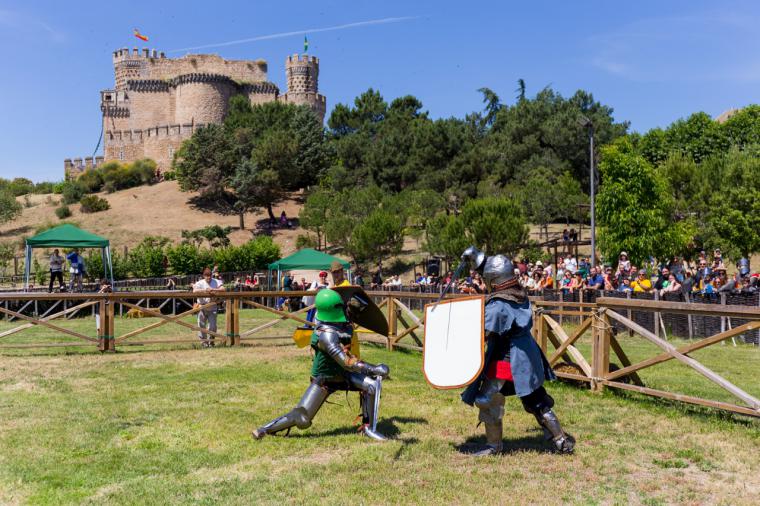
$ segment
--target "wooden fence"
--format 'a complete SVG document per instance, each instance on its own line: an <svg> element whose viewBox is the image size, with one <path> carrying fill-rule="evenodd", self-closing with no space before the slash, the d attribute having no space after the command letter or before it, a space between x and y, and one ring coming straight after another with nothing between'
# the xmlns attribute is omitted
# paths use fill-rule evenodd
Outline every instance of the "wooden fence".
<svg viewBox="0 0 760 506"><path fill-rule="evenodd" d="M693 358L689 354L743 334L757 332L760 327L760 308L754 307L641 300L601 297L594 302L573 302L534 299L534 336L560 378L589 385L592 391L599 392L608 387L632 391L651 396L720 409L760 418L760 400ZM115 351L119 346L173 343L200 343L200 338L150 339L135 339L146 332L170 324L182 327L182 331L205 332L216 344L234 346L256 340L290 337L289 335L261 336L261 332L287 319L297 325L313 325L302 317L312 306L302 308L294 312L285 312L273 307L278 298L311 295L307 292L222 292L214 295L211 303L202 306L191 304L201 293L169 291L165 292L134 292L103 294L0 294L0 311L7 319L24 321L20 325L0 332L0 349L13 348L91 346L103 351ZM422 350L425 314L413 311L437 299L437 294L398 292L368 292L388 317L389 336L381 336L359 329L363 339L381 343L391 350L398 347ZM638 372L671 360L678 361L737 399L737 403L718 401L647 387ZM743 323L679 347L669 343L666 332L661 333L659 324L653 332L636 321L635 315L643 313L687 315L691 317L710 317L730 319ZM77 340L31 343L3 343L4 338L35 326L48 328ZM659 349L659 354L635 362L630 359L619 336L621 330L639 336ZM224 331L209 331L183 320L216 303L225 314ZM84 310L92 311L100 320L97 335L93 337L59 325L56 320L70 317ZM131 309L158 320L118 335L118 315L124 308ZM250 328L241 328L240 310L245 306L271 313L273 320ZM36 309L42 301L53 302L41 315ZM568 333L560 321L573 319L572 331ZM578 347L580 339L590 334L590 345ZM611 355L620 364L621 368L611 367ZM9 301L19 307L10 310ZM172 314L165 314L169 303ZM179 304L184 310L177 313Z"/></svg>

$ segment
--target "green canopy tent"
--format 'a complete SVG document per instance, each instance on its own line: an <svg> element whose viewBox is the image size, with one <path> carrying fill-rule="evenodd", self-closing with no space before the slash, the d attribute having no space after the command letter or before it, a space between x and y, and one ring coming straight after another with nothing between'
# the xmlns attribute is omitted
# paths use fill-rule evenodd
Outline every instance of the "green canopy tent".
<svg viewBox="0 0 760 506"><path fill-rule="evenodd" d="M281 275L281 271L298 270L329 270L331 263L337 261L341 263L347 271L347 279L351 279L350 263L347 261L310 248L305 248L289 256L272 263L268 265L269 273L268 279L271 279L271 272L277 270L277 288L280 289Z"/></svg>
<svg viewBox="0 0 760 506"><path fill-rule="evenodd" d="M70 224L65 224L47 230L33 237L26 239L25 284L25 290L28 290L30 271L32 259L32 248L64 248L68 249L79 248L97 248L101 249L105 277L110 280L113 286L113 275L109 240L86 231Z"/></svg>

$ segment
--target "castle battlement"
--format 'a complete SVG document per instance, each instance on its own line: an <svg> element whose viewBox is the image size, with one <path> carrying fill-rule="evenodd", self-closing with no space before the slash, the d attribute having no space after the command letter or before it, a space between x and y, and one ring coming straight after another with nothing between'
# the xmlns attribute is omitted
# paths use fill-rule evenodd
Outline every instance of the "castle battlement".
<svg viewBox="0 0 760 506"><path fill-rule="evenodd" d="M125 130L109 130L104 133L109 139L127 143L134 142L142 142L145 138L189 137L197 130L206 126L205 124L183 124L161 125L145 129Z"/></svg>
<svg viewBox="0 0 760 506"><path fill-rule="evenodd" d="M81 158L81 157L72 159L68 158L64 160L65 179L74 179L87 170L93 169L98 167L104 163L104 156L97 156L95 157L87 157Z"/></svg>
<svg viewBox="0 0 760 506"><path fill-rule="evenodd" d="M130 52L130 48L122 48L113 52L113 61L114 63L122 61L143 58L152 58L154 59L159 58L163 59L166 58L164 51L159 52L155 49L150 50L148 49L143 49L142 52L137 48L133 48Z"/></svg>
<svg viewBox="0 0 760 506"><path fill-rule="evenodd" d="M293 55L289 55L286 60L286 64L295 64L299 63L306 64L319 64L319 60L317 57L313 56L295 54Z"/></svg>

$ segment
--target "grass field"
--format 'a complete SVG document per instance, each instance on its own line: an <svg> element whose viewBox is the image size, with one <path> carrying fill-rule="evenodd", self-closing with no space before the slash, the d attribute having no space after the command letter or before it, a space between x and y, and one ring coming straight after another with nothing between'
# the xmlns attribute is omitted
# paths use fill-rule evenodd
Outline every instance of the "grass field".
<svg viewBox="0 0 760 506"><path fill-rule="evenodd" d="M462 452L483 439L475 410L459 402L458 391L435 391L422 378L420 353L386 350L370 345L363 347L366 360L389 363L393 379L384 385L380 429L393 439L379 444L357 435L353 421L358 411L357 395L333 395L308 430L253 442L249 430L292 408L307 384L310 355L283 340L239 348L194 349L184 346L121 347L116 354L101 355L87 348L0 351L0 503L50 504L95 503L123 504L216 503L247 504L529 504L668 504L757 504L760 500L760 421L611 391L598 395L557 382L547 388L557 401L556 413L578 440L576 455L567 457L550 454L532 417L523 411L515 398L507 401L504 456L475 459ZM760 395L760 349L729 344L700 351L693 356L755 395ZM684 367L669 361L641 375L649 386L725 400L731 399ZM638 338L622 337L626 349L634 358L654 352ZM50 331L34 329L1 340L6 342L54 338ZM152 337L188 337L191 333L170 325L151 332ZM244 311L240 325L247 329L268 319L258 311ZM63 324L95 335L92 319L75 319ZM148 324L152 320L116 320L119 333ZM294 326L285 322L268 331L270 335L284 335ZM0 321L0 332L13 325Z"/></svg>

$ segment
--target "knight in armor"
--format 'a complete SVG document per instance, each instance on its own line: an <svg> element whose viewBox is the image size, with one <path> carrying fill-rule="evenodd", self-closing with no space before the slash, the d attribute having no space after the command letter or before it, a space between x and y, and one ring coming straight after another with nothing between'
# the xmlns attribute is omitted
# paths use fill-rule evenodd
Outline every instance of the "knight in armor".
<svg viewBox="0 0 760 506"><path fill-rule="evenodd" d="M481 273L489 292L485 304L485 335L487 344L483 374L462 393L462 401L479 408L479 421L484 423L487 443L486 447L474 455L492 455L501 453L503 446L502 439L505 396L517 395L526 411L532 414L543 429L545 438L552 443L556 452L569 454L573 452L575 439L563 430L557 417L553 410L554 400L543 387L544 381L556 378L544 354L531 335L532 319L531 303L524 289L520 287L513 263L507 256L499 255L488 257L471 245L462 255L462 260Z"/></svg>
<svg viewBox="0 0 760 506"><path fill-rule="evenodd" d="M316 317L319 323L312 335L310 345L314 352L310 384L295 408L284 415L251 432L254 439L260 439L267 435L283 431L289 432L292 427L303 429L310 427L313 419L327 398L335 391L359 391L362 414L362 425L359 432L375 440L386 440L385 436L377 432L377 427L382 381L389 373L389 366L382 364L374 365L360 360L353 355L350 350L353 333L353 327L346 316L346 307L339 293L331 289L323 289L317 293L315 300L316 310Z"/></svg>

